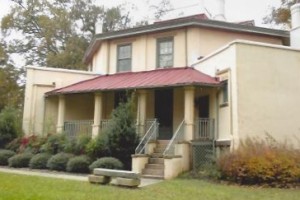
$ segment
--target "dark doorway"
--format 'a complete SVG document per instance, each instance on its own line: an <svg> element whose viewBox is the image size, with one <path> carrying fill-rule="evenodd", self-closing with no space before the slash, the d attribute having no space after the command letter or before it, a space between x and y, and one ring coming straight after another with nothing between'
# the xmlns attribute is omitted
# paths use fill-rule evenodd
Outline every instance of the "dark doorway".
<svg viewBox="0 0 300 200"><path fill-rule="evenodd" d="M198 99L199 105L199 118L209 118L209 96L202 96L204 97L199 97L199 101Z"/></svg>
<svg viewBox="0 0 300 200"><path fill-rule="evenodd" d="M155 93L155 117L158 119L159 123L159 139L166 140L168 140L172 138L173 132L173 90L171 89L165 89L163 90L156 90Z"/></svg>

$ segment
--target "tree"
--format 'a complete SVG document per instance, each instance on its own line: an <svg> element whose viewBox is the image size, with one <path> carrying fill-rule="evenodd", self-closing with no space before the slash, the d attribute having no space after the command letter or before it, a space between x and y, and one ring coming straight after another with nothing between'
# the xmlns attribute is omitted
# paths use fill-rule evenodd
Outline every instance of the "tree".
<svg viewBox="0 0 300 200"><path fill-rule="evenodd" d="M8 106L12 107L19 108L21 107L23 100L23 87L19 77L25 72L21 69L19 69L15 68L9 60L9 58L4 49L4 45L0 42L0 112L2 111L1 110Z"/></svg>
<svg viewBox="0 0 300 200"><path fill-rule="evenodd" d="M134 98L132 95L131 98L128 98L127 102L123 102L119 103L118 107L112 112L111 122L108 128L104 132L103 134L106 138L106 143L109 153L109 155L118 159L124 164L125 169L131 169L131 155L134 154L136 146L138 145L139 138L136 133L135 122L134 102Z"/></svg>
<svg viewBox="0 0 300 200"><path fill-rule="evenodd" d="M47 0L13 0L16 4L9 14L4 17L1 23L4 36L8 36L15 32L20 33L23 37L10 41L9 49L9 53L18 53L24 55L27 64L52 67L56 67L74 69L86 69L86 65L82 61L84 53L95 32L95 25L98 20L104 21L106 26L104 28L105 31L110 31L126 27L129 21L128 14L124 14L121 5L114 8L106 9L104 7L95 5L93 0L59 0L55 1Z"/></svg>
<svg viewBox="0 0 300 200"><path fill-rule="evenodd" d="M154 14L155 20L159 20L160 19L165 15L166 15L168 11L170 11L173 7L171 3L170 4L170 0L162 0L157 4L159 5L151 5L150 8L154 10Z"/></svg>
<svg viewBox="0 0 300 200"><path fill-rule="evenodd" d="M269 24L281 25L284 28L290 28L291 26L291 18L290 7L296 3L300 3L300 0L281 0L281 4L280 7L277 8L273 7L271 9L271 13L267 16L264 19L264 23Z"/></svg>

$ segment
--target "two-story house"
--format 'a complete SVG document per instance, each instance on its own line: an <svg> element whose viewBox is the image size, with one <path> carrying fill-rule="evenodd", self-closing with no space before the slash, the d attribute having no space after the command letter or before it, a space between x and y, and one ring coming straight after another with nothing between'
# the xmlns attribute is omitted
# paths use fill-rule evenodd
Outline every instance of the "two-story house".
<svg viewBox="0 0 300 200"><path fill-rule="evenodd" d="M291 32L262 28L249 25L209 19L203 14L159 22L149 25L96 35L87 50L84 59L89 66L89 72L33 67L27 67L27 77L23 123L25 134L39 134L53 132L64 132L70 136L83 132L96 136L107 126L111 112L116 107L126 91L135 91L137 98L137 132L143 138L133 157L133 170L144 174L166 178L176 177L179 173L190 169L192 164L196 165L215 151L220 151L225 148L235 148L241 139L254 136L263 136L266 132L276 139L283 140L299 134L300 127L299 108L300 96L297 91L300 87L299 75L300 71L300 4L293 6L293 28ZM195 153L200 151L200 154L196 161Z"/></svg>

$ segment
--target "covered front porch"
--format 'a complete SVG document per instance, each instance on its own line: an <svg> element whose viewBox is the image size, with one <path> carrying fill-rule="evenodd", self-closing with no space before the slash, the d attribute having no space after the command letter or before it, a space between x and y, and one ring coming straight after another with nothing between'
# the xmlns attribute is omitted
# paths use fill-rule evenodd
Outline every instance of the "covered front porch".
<svg viewBox="0 0 300 200"><path fill-rule="evenodd" d="M217 137L216 124L218 104L218 94L220 90L220 84L217 80L206 75L192 68L180 68L178 69L165 69L146 72L126 73L107 76L100 76L96 78L50 92L47 101L53 108L56 104L56 132L61 133L65 133L70 137L75 137L81 134L87 134L94 138L99 135L104 133L105 128L109 126L111 114L121 101L126 99L126 93L134 93L136 109L136 131L140 136L140 144L136 147L135 156L133 156L133 170L141 173L145 175L149 174L164 178L170 178L175 176L179 173L190 169L191 163L191 152L190 147L191 141L199 140L213 142ZM169 170L170 167L174 169Z"/></svg>

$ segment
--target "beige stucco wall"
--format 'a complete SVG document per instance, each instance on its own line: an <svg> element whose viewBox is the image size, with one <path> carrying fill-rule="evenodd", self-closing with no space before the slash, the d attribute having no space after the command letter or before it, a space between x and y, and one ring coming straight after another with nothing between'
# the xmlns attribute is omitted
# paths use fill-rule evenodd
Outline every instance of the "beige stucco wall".
<svg viewBox="0 0 300 200"><path fill-rule="evenodd" d="M139 71L152 70L156 68L156 44L158 38L170 37L174 37L174 67L179 67L190 66L199 60L196 59L200 56L206 56L215 51L222 46L236 39L243 39L274 44L282 44L281 39L274 37L257 35L249 33L242 33L225 31L218 29L211 29L195 27L190 27L186 28L182 28L175 30L142 35L133 37L103 41L92 59L93 71L104 74L111 74L116 73L117 47L118 45L132 43L132 71L136 72Z"/></svg>
<svg viewBox="0 0 300 200"><path fill-rule="evenodd" d="M54 116L52 117L48 117L47 120L53 118L51 121L55 120L54 117L57 111L54 105L55 100L49 100L45 106L44 95L45 93L54 89L61 87L80 81L95 77L96 75L93 73L82 71L69 70L59 69L40 67L27 67L26 76L25 96L23 118L23 129L26 134L42 134L43 130L44 118L46 116ZM47 114L44 112L46 107L48 112Z"/></svg>
<svg viewBox="0 0 300 200"><path fill-rule="evenodd" d="M65 119L66 121L79 120L93 120L94 118L94 95L93 93L89 93L87 94L74 94L66 95L65 100Z"/></svg>
<svg viewBox="0 0 300 200"><path fill-rule="evenodd" d="M284 48L273 46L267 46L262 44L248 43L239 42L234 45L237 50L237 74L238 124L239 137L243 139L249 136L255 136L266 137L265 133L269 133L273 137L278 140L292 142L300 146L299 142L295 138L300 138L300 120L299 116L300 110L299 101L300 103L300 97L299 93L300 89L300 51L289 48Z"/></svg>
<svg viewBox="0 0 300 200"><path fill-rule="evenodd" d="M240 141L248 137L255 137L266 138L266 132L279 141L284 142L285 141L299 145L297 138L299 139L300 121L299 115L300 111L298 104L300 101L300 95L296 92L300 90L299 73L300 75L300 51L289 47L248 41L236 41L227 45L223 48L199 62L195 67L199 70L212 75L218 76L223 80L228 78L228 85L229 101L227 106L219 106L218 117L219 121L218 125L219 133L219 139L233 138L232 148L236 148ZM222 93L219 91L219 103L221 103Z"/></svg>

